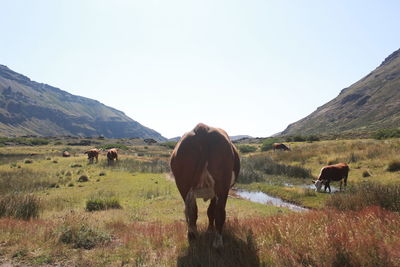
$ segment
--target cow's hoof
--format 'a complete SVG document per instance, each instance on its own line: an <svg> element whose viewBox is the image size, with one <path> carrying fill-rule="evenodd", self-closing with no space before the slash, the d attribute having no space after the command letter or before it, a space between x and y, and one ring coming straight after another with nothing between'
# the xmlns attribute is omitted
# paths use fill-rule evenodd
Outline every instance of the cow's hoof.
<svg viewBox="0 0 400 267"><path fill-rule="evenodd" d="M206 232L207 234L211 234L214 233L214 227L208 227Z"/></svg>
<svg viewBox="0 0 400 267"><path fill-rule="evenodd" d="M220 250L223 246L223 244L222 235L218 233L216 233L213 243L213 247L218 250L219 248Z"/></svg>
<svg viewBox="0 0 400 267"><path fill-rule="evenodd" d="M188 234L187 234L189 242L191 242L195 240L196 238L196 234L193 232L188 232Z"/></svg>

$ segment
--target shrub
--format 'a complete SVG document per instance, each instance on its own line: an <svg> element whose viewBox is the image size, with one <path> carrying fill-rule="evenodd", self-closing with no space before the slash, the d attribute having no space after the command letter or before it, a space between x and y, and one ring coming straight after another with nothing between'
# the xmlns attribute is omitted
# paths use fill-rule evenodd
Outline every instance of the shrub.
<svg viewBox="0 0 400 267"><path fill-rule="evenodd" d="M319 141L320 141L320 138L318 136L314 135L311 135L306 137L306 141L310 142Z"/></svg>
<svg viewBox="0 0 400 267"><path fill-rule="evenodd" d="M33 160L29 159L25 159L24 162L25 164L29 164L33 163Z"/></svg>
<svg viewBox="0 0 400 267"><path fill-rule="evenodd" d="M400 171L400 161L394 160L392 161L388 164L387 171L392 172Z"/></svg>
<svg viewBox="0 0 400 267"><path fill-rule="evenodd" d="M241 153L248 153L255 152L257 149L257 147L249 145L239 145L238 148Z"/></svg>
<svg viewBox="0 0 400 267"><path fill-rule="evenodd" d="M280 141L280 139L274 138L268 138L264 140L261 147L261 151L267 151L272 149L272 145L275 143L279 143Z"/></svg>
<svg viewBox="0 0 400 267"><path fill-rule="evenodd" d="M89 180L88 176L84 175L82 175L78 178L77 182L88 182Z"/></svg>
<svg viewBox="0 0 400 267"><path fill-rule="evenodd" d="M346 192L339 194L334 194L327 200L326 205L330 207L334 207L340 210L360 210L366 207L376 205L374 206L379 206L388 210L393 211L400 212L400 184L394 184L386 185L370 182L363 182L352 187Z"/></svg>
<svg viewBox="0 0 400 267"><path fill-rule="evenodd" d="M107 174L105 172L101 172L100 171L99 176L105 176Z"/></svg>
<svg viewBox="0 0 400 267"><path fill-rule="evenodd" d="M373 134L372 137L379 140L391 138L400 138L400 129L382 129Z"/></svg>
<svg viewBox="0 0 400 267"><path fill-rule="evenodd" d="M294 142L302 142L306 141L306 138L302 136L294 136L293 139Z"/></svg>
<svg viewBox="0 0 400 267"><path fill-rule="evenodd" d="M73 223L68 223L63 225L60 231L59 241L65 244L70 244L74 248L78 248L91 249L98 245L104 244L112 240L109 234L101 231L97 229L91 227L87 224L83 222L79 223L75 222Z"/></svg>
<svg viewBox="0 0 400 267"><path fill-rule="evenodd" d="M370 171L365 170L364 172L363 170L362 177L367 178L365 177L369 177L372 175L368 172Z"/></svg>
<svg viewBox="0 0 400 267"><path fill-rule="evenodd" d="M86 205L86 211L95 211L113 209L121 209L122 207L120 204L118 199L114 197L110 197L112 198L100 198L87 200Z"/></svg>
<svg viewBox="0 0 400 267"><path fill-rule="evenodd" d="M8 195L0 198L0 217L10 217L18 219L28 220L32 218L38 218L40 209L41 208L39 199L33 195L29 194L28 195L20 194L11 194L13 195Z"/></svg>
<svg viewBox="0 0 400 267"><path fill-rule="evenodd" d="M169 142L164 142L159 145L167 147L170 149L174 149L177 143L178 142L172 141L167 141Z"/></svg>
<svg viewBox="0 0 400 267"><path fill-rule="evenodd" d="M71 164L70 166L71 168L75 168L82 167L82 165L80 164L74 163L76 164Z"/></svg>
<svg viewBox="0 0 400 267"><path fill-rule="evenodd" d="M18 145L30 145L34 146L39 145L45 145L49 144L49 140L42 138L34 138L20 137L12 138L2 137L4 138L0 138L0 144L7 144L12 143Z"/></svg>

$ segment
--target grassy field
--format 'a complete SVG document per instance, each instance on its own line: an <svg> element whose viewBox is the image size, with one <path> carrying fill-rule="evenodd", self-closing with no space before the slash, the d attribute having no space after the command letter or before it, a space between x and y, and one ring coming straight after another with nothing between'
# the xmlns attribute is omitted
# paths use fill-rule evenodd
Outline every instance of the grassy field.
<svg viewBox="0 0 400 267"><path fill-rule="evenodd" d="M233 196L229 198L227 206L227 222L224 234L225 247L221 252L211 249L212 236L206 233L207 222L206 209L208 203L198 200L200 237L194 242L189 244L186 238L186 226L183 213L183 202L169 173L168 161L171 145L148 145L129 140L96 140L98 148L110 142L121 144L120 162L108 167L104 153L100 157L99 164L88 164L83 152L92 146L68 145L66 141L37 146L7 145L0 148L0 262L31 265L94 266L321 266L400 266L400 241L399 191L400 171L389 171L391 163L400 159L400 140L387 140L363 140L290 143L292 152L260 152L260 144L248 144L256 149L248 149L242 155L242 166L241 177L236 187L254 191L262 191L316 210L299 213L295 213L283 208L254 203ZM325 164L343 161L350 164L349 187L346 193L318 193L306 186ZM72 157L64 158L60 155L65 149L71 153ZM356 187L366 182L380 185L369 187ZM367 201L362 196L375 191ZM384 191L387 198L377 198ZM341 210L335 209L331 206L339 206ZM368 204L359 205L362 200ZM365 176L366 170L371 176Z"/></svg>

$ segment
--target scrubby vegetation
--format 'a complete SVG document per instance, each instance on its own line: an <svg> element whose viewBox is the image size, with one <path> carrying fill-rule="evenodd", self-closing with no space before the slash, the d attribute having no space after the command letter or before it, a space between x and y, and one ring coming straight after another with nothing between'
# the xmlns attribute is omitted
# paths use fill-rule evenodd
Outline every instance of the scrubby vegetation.
<svg viewBox="0 0 400 267"><path fill-rule="evenodd" d="M17 145L26 145L35 146L46 145L50 143L51 142L47 139L43 138L34 138L20 137L12 138L4 137L0 137L0 145L12 144Z"/></svg>
<svg viewBox="0 0 400 267"><path fill-rule="evenodd" d="M122 207L118 199L115 194L116 193L110 192L98 192L98 193L90 197L91 198L86 201L86 210L89 211L95 211L113 209L121 209Z"/></svg>
<svg viewBox="0 0 400 267"><path fill-rule="evenodd" d="M174 149L177 143L178 142L171 141L166 142L160 143L161 146L164 146L169 148L170 149Z"/></svg>
<svg viewBox="0 0 400 267"><path fill-rule="evenodd" d="M15 194L11 194L0 196L0 217L9 217L13 218L18 219L28 220L32 218L38 218L40 210L40 201L36 196L29 194L13 193Z"/></svg>
<svg viewBox="0 0 400 267"><path fill-rule="evenodd" d="M339 194L335 194L327 200L326 205L340 210L361 210L367 207L372 206L379 206L383 208L391 211L400 212L400 184L388 185L384 185L374 182L363 182L353 186L347 191L343 193Z"/></svg>
<svg viewBox="0 0 400 267"><path fill-rule="evenodd" d="M57 232L59 232L59 242L70 245L74 248L92 249L97 246L105 245L111 241L111 237L110 234L88 224L87 219L81 216L72 215L67 217L63 219L63 222Z"/></svg>
<svg viewBox="0 0 400 267"><path fill-rule="evenodd" d="M281 139L275 138L268 138L264 140L261 146L261 151L267 151L272 149L273 147L271 146L275 143L277 143L281 142Z"/></svg>
<svg viewBox="0 0 400 267"><path fill-rule="evenodd" d="M114 148L123 150L127 150L129 148L126 145L118 143L113 143L109 144L105 144L97 147L100 149L102 149L106 150Z"/></svg>
<svg viewBox="0 0 400 267"><path fill-rule="evenodd" d="M270 156L260 155L255 155L257 156L242 157L241 162L241 170L240 174L238 178L238 182L243 183L247 183L265 181L266 179L266 175L274 175L291 177L302 178L311 178L311 170L299 166L295 166L280 164L273 160Z"/></svg>
<svg viewBox="0 0 400 267"><path fill-rule="evenodd" d="M173 148L161 144L147 145L135 140L101 140L102 143L127 143L127 149L121 150L120 160L109 166L104 153L100 155L98 164L88 164L87 156L82 153L88 146L70 146L71 157L65 158L61 156L66 146L0 146L0 259L17 265L108 266L279 266L399 266L400 260L397 250L400 245L399 190L398 171L387 171L391 163L399 160L400 139L379 140L344 140L290 143L291 151L253 151L249 153L241 153L241 172L235 187L253 191L261 191L299 205L315 209L301 213L290 213L287 209L254 203L236 198L233 190L227 204L227 222L223 235L225 246L220 252L209 248L213 237L207 233L207 202L197 201L199 212L199 238L191 243L187 242L183 200L169 174L168 157ZM311 180L318 175L321 167L331 162L347 162L351 166L347 190L330 194L315 192ZM237 146L261 147L261 143L253 142L248 144L242 143ZM82 175L90 178L84 183L77 182ZM33 159L32 163L24 164L24 159ZM267 139L269 143L284 141ZM139 145L128 145L136 141Z"/></svg>
<svg viewBox="0 0 400 267"><path fill-rule="evenodd" d="M372 135L373 138L380 140L391 138L400 138L400 129L396 128L397 129L383 129L378 131L373 134Z"/></svg>
<svg viewBox="0 0 400 267"><path fill-rule="evenodd" d="M400 161L398 160L393 160L389 162L387 169L387 171L393 172L400 171Z"/></svg>
<svg viewBox="0 0 400 267"><path fill-rule="evenodd" d="M138 172L153 173L160 173L169 172L169 165L168 161L159 159L139 160L128 158L130 159L123 159L118 161L117 164L113 165L111 168L115 169L122 170L134 173ZM103 166L106 166L106 163L103 163Z"/></svg>
<svg viewBox="0 0 400 267"><path fill-rule="evenodd" d="M257 147L252 145L239 145L238 148L241 153L249 153L257 151Z"/></svg>

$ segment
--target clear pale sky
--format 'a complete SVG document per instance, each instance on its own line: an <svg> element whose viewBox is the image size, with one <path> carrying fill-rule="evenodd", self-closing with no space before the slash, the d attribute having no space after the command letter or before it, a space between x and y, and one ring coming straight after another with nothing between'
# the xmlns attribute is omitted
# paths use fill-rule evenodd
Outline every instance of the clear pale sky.
<svg viewBox="0 0 400 267"><path fill-rule="evenodd" d="M223 128L231 135L246 134L258 137L265 137L285 129L287 125L304 117L339 94L340 90L351 85L374 69L391 53L400 48L400 1L344 1L280 0L251 1L219 0L183 1L85 0L0 0L0 63L39 82L50 84L76 95L92 98L122 111L136 121L159 132L166 137L178 136L191 129L199 122Z"/></svg>

